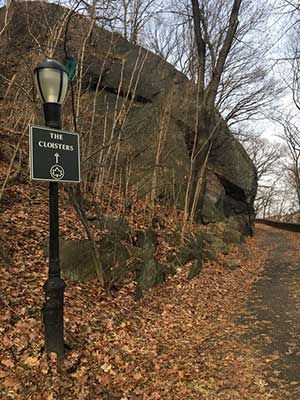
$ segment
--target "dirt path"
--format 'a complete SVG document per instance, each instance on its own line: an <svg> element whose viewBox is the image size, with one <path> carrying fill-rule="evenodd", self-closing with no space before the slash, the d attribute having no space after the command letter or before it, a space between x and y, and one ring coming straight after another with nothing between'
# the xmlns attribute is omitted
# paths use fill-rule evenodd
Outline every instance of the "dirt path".
<svg viewBox="0 0 300 400"><path fill-rule="evenodd" d="M300 400L300 248L299 244L300 234L290 233L276 229L257 225L256 232L259 247L265 250L269 253L261 279L255 284L248 301L245 314L240 319L241 324L247 326L247 332L243 338L257 350L257 355L263 358L268 362L270 369L267 375L267 380L270 386L275 389L281 395L283 400Z"/></svg>

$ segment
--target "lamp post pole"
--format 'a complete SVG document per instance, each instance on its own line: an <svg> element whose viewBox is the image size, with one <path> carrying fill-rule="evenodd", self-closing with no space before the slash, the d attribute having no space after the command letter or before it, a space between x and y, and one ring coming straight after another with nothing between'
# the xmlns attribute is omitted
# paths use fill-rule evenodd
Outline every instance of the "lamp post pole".
<svg viewBox="0 0 300 400"><path fill-rule="evenodd" d="M58 358L64 358L64 322L63 318L64 306L64 291L66 286L61 276L60 269L59 246L59 223L58 200L58 181L50 181L49 186L49 222L50 226L49 245L49 265L48 278L44 285L45 299L42 311L45 334L45 350L49 353L53 352L57 354ZM67 73L62 64L53 59L49 59L44 62L35 68L34 75L37 91L43 103L45 120L45 125L50 128L55 129L61 129L61 105L66 95L68 78Z"/></svg>
<svg viewBox="0 0 300 400"><path fill-rule="evenodd" d="M45 332L45 349L48 353L55 352L59 358L64 358L64 319L63 315L64 307L64 291L66 286L65 283L61 277L60 267L59 246L59 223L58 200L58 182L49 182L49 223L50 227L49 244L49 265L48 278L44 286L45 300L43 307L43 321ZM47 108L44 104L44 109L46 126L56 129L61 129L60 116L60 106L56 121L49 122L48 117Z"/></svg>

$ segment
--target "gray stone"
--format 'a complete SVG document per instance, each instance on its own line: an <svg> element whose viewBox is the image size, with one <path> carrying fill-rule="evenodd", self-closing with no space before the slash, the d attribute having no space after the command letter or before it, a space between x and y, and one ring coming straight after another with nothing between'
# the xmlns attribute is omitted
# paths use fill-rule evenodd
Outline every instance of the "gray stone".
<svg viewBox="0 0 300 400"><path fill-rule="evenodd" d="M213 243L216 239L216 235L210 232L202 232L202 236L205 243L209 244L213 244Z"/></svg>
<svg viewBox="0 0 300 400"><path fill-rule="evenodd" d="M241 253L246 257L249 257L251 254L251 250L247 247L246 246L246 245L241 244L237 246L239 247L238 248Z"/></svg>
<svg viewBox="0 0 300 400"><path fill-rule="evenodd" d="M143 249L153 253L158 245L158 241L156 232L153 230L137 230L135 233L133 238L135 246L143 248Z"/></svg>
<svg viewBox="0 0 300 400"><path fill-rule="evenodd" d="M143 291L164 283L167 273L172 270L172 266L166 268L157 261L155 257L155 252L158 244L156 231L149 229L147 230L140 230L136 231L133 239L136 247L134 254L135 253L136 258L140 260L135 266L136 278L136 288L135 299L138 300L142 297Z"/></svg>
<svg viewBox="0 0 300 400"><path fill-rule="evenodd" d="M217 255L215 250L211 248L205 248L203 254L203 258L204 262L207 261L217 261L218 259Z"/></svg>
<svg viewBox="0 0 300 400"><path fill-rule="evenodd" d="M148 251L146 250L144 254L146 257L143 261L136 266L136 285L135 300L138 300L142 297L144 289L145 291L165 282L167 271L155 258L154 256L147 257Z"/></svg>
<svg viewBox="0 0 300 400"><path fill-rule="evenodd" d="M241 267L241 263L239 261L231 260L229 261L225 261L223 264L223 265L226 269L235 270L240 268Z"/></svg>
<svg viewBox="0 0 300 400"><path fill-rule="evenodd" d="M224 242L222 234L223 228L226 225L222 224L223 227L222 227L221 231L217 231L216 227L212 226L212 232L202 232L202 236L204 241L204 249L205 257L211 261L215 261L217 258L217 253L220 252L224 254L225 255L229 254L229 249Z"/></svg>
<svg viewBox="0 0 300 400"><path fill-rule="evenodd" d="M217 253L220 252L225 255L228 255L230 251L229 250L229 249L225 244L221 238L217 237L215 237L215 239L213 243L211 245L212 250Z"/></svg>
<svg viewBox="0 0 300 400"><path fill-rule="evenodd" d="M242 234L238 231L227 226L226 226L223 232L223 240L225 244L229 244L231 243L236 244L240 244L242 243L244 239Z"/></svg>
<svg viewBox="0 0 300 400"><path fill-rule="evenodd" d="M193 235L192 235L187 239L185 244L179 248L179 249L176 253L176 257L174 261L177 262L178 265L183 266L188 262L194 260L198 260L202 261L203 257L203 239L202 234L203 233L199 232L197 234Z"/></svg>
<svg viewBox="0 0 300 400"><path fill-rule="evenodd" d="M94 256L93 246L89 240L70 240L60 239L60 246L61 268L63 278L66 279L84 282L96 277L96 262ZM121 243L114 240L114 238L108 235L101 240L97 245L101 263L104 269L105 275L108 280L117 283L121 283L129 271L126 266L126 262L129 257L129 253L126 247ZM45 253L49 256L48 245L45 249Z"/></svg>
<svg viewBox="0 0 300 400"><path fill-rule="evenodd" d="M213 200L209 193L206 193L204 200L202 215L203 223L207 224L209 223L213 223L217 222L224 221L225 218L224 213L222 208L218 207L216 203Z"/></svg>
<svg viewBox="0 0 300 400"><path fill-rule="evenodd" d="M93 250L91 244L89 240L60 240L61 268L63 278L78 281L84 282L96 277L96 267Z"/></svg>
<svg viewBox="0 0 300 400"><path fill-rule="evenodd" d="M127 248L120 241L116 240L114 234L109 234L97 243L100 257L104 270L107 280L116 284L121 284L129 272L126 266L126 262L129 257L129 253Z"/></svg>
<svg viewBox="0 0 300 400"><path fill-rule="evenodd" d="M203 222L206 224L224 221L225 217L224 212L224 200L226 195L224 187L221 185L220 181L216 175L209 170L207 172L207 180L206 195L205 193L202 215Z"/></svg>
<svg viewBox="0 0 300 400"><path fill-rule="evenodd" d="M199 275L202 270L202 260L197 259L192 261L188 276L188 280L189 278L190 280Z"/></svg>
<svg viewBox="0 0 300 400"><path fill-rule="evenodd" d="M131 229L128 223L123 219L114 218L108 215L102 215L99 219L96 217L92 217L88 218L91 222L94 225L100 228L101 229L108 231L116 240L129 240L131 236Z"/></svg>
<svg viewBox="0 0 300 400"><path fill-rule="evenodd" d="M165 273L164 269L161 264L160 265L154 257L146 260L137 268L137 284L141 290L149 289L157 285L162 284L165 280Z"/></svg>

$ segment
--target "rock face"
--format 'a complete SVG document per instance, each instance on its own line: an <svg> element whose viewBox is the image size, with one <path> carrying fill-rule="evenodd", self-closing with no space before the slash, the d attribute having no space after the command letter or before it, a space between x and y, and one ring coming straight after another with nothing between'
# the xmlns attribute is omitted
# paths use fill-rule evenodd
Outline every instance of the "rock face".
<svg viewBox="0 0 300 400"><path fill-rule="evenodd" d="M104 134L125 139L119 155L120 172L130 165L131 171L130 184L136 188L141 195L145 195L155 190L155 198L182 206L189 173L190 162L185 139L194 134L196 110L196 88L185 76L158 56L138 46L129 43L119 35L96 27L86 42L83 63L82 89L86 90L86 101L92 103L96 98L95 107L96 111L91 145L95 147L102 143ZM66 32L67 9L53 4L34 2L16 2L12 8L10 17L11 22L0 44L0 74L10 78L22 67L22 57L26 55L27 62L32 70L40 58L37 47L37 43L45 45L44 53L48 52L51 43L54 25L62 24L63 28L55 46L54 56L58 59L64 59L66 55L63 40L67 39L68 54L80 60L82 46L89 28L86 18L75 13L71 15ZM250 233L253 220L253 203L256 192L256 170L242 146L233 136L223 121L218 127L209 160L207 190L204 203L203 219L206 223L222 221L229 219L241 232ZM83 114L79 121L82 131L90 129L89 121L84 121ZM5 93L7 86L0 77L0 85ZM91 157L89 161L91 165L96 160ZM47 24L44 23L40 15L47 19ZM28 84L32 85L31 79L28 75ZM15 63L17 53L19 65Z"/></svg>

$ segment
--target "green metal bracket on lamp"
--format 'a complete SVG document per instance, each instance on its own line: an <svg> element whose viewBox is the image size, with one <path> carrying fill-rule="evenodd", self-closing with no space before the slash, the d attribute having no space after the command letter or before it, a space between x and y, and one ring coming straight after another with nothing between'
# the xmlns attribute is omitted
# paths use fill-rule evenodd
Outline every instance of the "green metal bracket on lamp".
<svg viewBox="0 0 300 400"><path fill-rule="evenodd" d="M71 57L67 57L64 61L64 63L63 64L68 75L68 79L70 82L73 78L76 72L77 65L77 61L75 58Z"/></svg>

